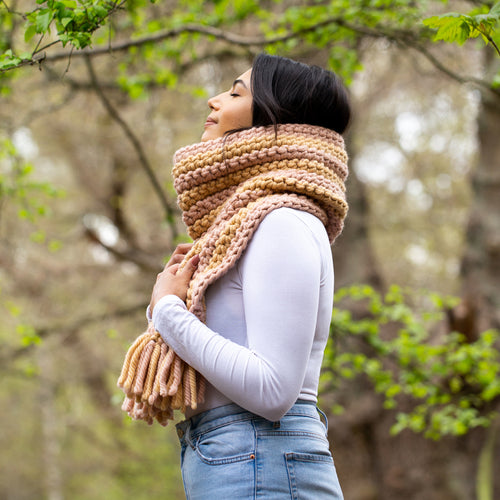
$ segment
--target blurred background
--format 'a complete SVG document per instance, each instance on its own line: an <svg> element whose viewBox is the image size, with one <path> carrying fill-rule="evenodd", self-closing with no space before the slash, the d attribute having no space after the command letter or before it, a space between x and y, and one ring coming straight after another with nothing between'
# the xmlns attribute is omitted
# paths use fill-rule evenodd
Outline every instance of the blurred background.
<svg viewBox="0 0 500 500"><path fill-rule="evenodd" d="M499 435L500 367L497 331L500 326L500 66L498 24L500 4L492 2L345 0L307 1L210 0L50 1L0 0L0 498L8 500L184 499L175 428L132 421L121 411L122 392L115 385L127 347L146 326L145 312L155 277L178 242L187 241L171 180L172 155L180 146L199 141L208 111L207 98L228 88L236 76L247 70L261 50L329 68L344 77L355 112L346 139L351 164L348 185L349 213L345 229L333 248L338 295L322 383L321 405L329 417L329 439L346 500L492 500L500 497L500 439Z"/></svg>

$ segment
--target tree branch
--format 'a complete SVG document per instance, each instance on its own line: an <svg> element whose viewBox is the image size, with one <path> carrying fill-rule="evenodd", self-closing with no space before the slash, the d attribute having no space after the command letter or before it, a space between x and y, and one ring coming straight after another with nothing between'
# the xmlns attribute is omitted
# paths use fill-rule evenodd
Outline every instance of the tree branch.
<svg viewBox="0 0 500 500"><path fill-rule="evenodd" d="M332 24L336 24L341 25L341 18L329 18L319 23L294 31L278 36L269 38L263 37L249 37L240 35L209 26L187 24L181 27L164 31L148 36L131 40L127 40L111 45L111 43L105 46L74 52L72 57L83 57L81 56L94 57L104 55L108 55L114 52L119 52L149 44L154 44L168 39L177 37L183 34L200 34L243 47L260 47L285 42L298 37L304 34ZM69 51L64 50L45 56L44 61L51 62L67 58L69 55ZM21 62L18 67L22 65L30 64L34 61L26 60Z"/></svg>
<svg viewBox="0 0 500 500"><path fill-rule="evenodd" d="M408 46L423 55L437 69L459 83L472 83L485 90L489 91L499 98L500 96L500 89L493 88L491 84L486 81L473 77L460 75L450 69L442 63L425 47L420 44L412 44Z"/></svg>
<svg viewBox="0 0 500 500"><path fill-rule="evenodd" d="M90 57L88 55L85 59L90 78L97 95L113 120L117 122L131 143L137 154L141 165L150 181L156 194L162 206L165 213L166 219L171 227L173 238L177 237L177 231L175 225L175 211L171 206L151 166L143 148L139 140L127 123L122 118L101 89L94 71Z"/></svg>
<svg viewBox="0 0 500 500"><path fill-rule="evenodd" d="M6 0L0 0L0 4L4 6L8 13L9 12L11 14L17 15L23 18L24 19L26 19L26 15L22 12L17 11L10 8L5 1Z"/></svg>
<svg viewBox="0 0 500 500"><path fill-rule="evenodd" d="M477 78L460 75L444 65L417 40L415 33L405 30L386 29L382 27L372 28L354 25L346 22L341 17L332 17L310 26L275 37L248 37L225 31L215 27L189 24L181 27L164 31L148 36L136 39L119 42L114 45L109 44L105 47L100 47L73 52L72 58L84 56L88 58L127 50L133 47L139 47L149 44L153 44L188 33L212 37L230 44L248 48L253 47L260 47L285 42L299 37L330 25L336 25L360 35L373 38L384 38L396 44L415 49L421 53L440 71L460 83L473 83L500 96L500 91L491 87L489 82ZM67 58L70 51L61 51L49 55L45 54L42 62L52 62ZM17 67L39 61L24 60ZM495 50L499 50L494 43Z"/></svg>
<svg viewBox="0 0 500 500"><path fill-rule="evenodd" d="M131 306L114 310L110 312L104 312L91 317L87 315L72 322L55 324L50 325L36 329L35 334L42 339L54 334L63 334L70 335L79 330L90 325L112 319L124 318L136 314L141 311L145 311L148 304L142 302ZM23 347L7 352L5 349L0 358L0 366L5 367L10 362L27 353L34 347L34 343Z"/></svg>
<svg viewBox="0 0 500 500"><path fill-rule="evenodd" d="M313 25L275 37L268 38L264 37L246 37L209 26L193 25L188 25L134 40L129 40L106 47L101 47L83 52L75 52L72 57L84 55L92 57L127 50L132 47L140 47L147 44L155 43L187 33L195 33L214 37L219 40L225 41L231 44L246 47L260 47L285 42L333 24L358 34L373 38L385 38L395 43L415 49L421 53L440 71L460 83L473 83L496 94L500 95L498 90L492 88L490 83L477 78L460 75L444 65L421 44L417 40L414 33L407 30L392 30L381 28L374 29L362 26L358 26L345 22L342 18L334 17ZM69 52L65 51L46 56L45 61L55 61L67 57Z"/></svg>
<svg viewBox="0 0 500 500"><path fill-rule="evenodd" d="M231 33L214 27L198 25L185 25L181 27L164 31L145 37L119 42L113 45L109 44L104 47L99 47L74 53L73 57L87 56L92 57L109 54L115 52L125 51L131 48L143 46L149 44L154 44L168 39L177 37L183 34L198 34L215 37L216 39L228 42L233 45L246 46L262 46L288 40L297 36L295 32L278 37L268 39L261 37L247 37ZM49 62L65 59L68 55L68 51L61 51L47 56L45 60Z"/></svg>
<svg viewBox="0 0 500 500"><path fill-rule="evenodd" d="M162 270L162 266L144 253L132 248L128 248L127 250L121 250L113 246L108 245L101 240L96 231L91 228L86 226L85 229L85 233L91 241L99 245L114 256L117 260L122 261L131 262L143 270L157 273Z"/></svg>
<svg viewBox="0 0 500 500"><path fill-rule="evenodd" d="M417 40L417 34L405 30L393 31L381 29L374 29L363 27L354 26L339 19L338 25L357 33L374 38L384 38L398 45L415 50L423 55L434 67L459 83L471 83L491 92L497 96L500 96L500 90L493 88L490 82L470 76L460 75L445 65L435 56L421 43Z"/></svg>
<svg viewBox="0 0 500 500"><path fill-rule="evenodd" d="M496 51L499 56L500 56L500 49L491 36L488 34L483 33L488 40L492 45Z"/></svg>

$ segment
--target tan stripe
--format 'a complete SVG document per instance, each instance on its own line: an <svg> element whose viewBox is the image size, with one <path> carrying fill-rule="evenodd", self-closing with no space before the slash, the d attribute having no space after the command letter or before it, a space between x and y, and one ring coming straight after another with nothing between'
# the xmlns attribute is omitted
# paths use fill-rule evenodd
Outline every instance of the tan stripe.
<svg viewBox="0 0 500 500"><path fill-rule="evenodd" d="M228 174L227 176L208 182L200 186L196 186L192 189L184 192L178 198L179 207L184 211L186 211L197 202L204 199L217 192L232 186L237 185L247 180L252 177L275 170L277 171L290 169L293 170L301 170L316 173L338 184L342 191L345 191L345 185L333 172L320 163L315 161L299 160L292 160L288 161L278 161L267 163L248 169Z"/></svg>
<svg viewBox="0 0 500 500"><path fill-rule="evenodd" d="M311 150L315 150L323 154L329 154L346 164L347 160L347 154L343 148L332 142L323 140L319 138L308 137L304 137L298 134L279 137L277 142L273 133L257 141L253 140L245 142L238 142L224 146L224 152L216 150L210 150L179 157L173 168L172 173L175 178L198 169L213 165L217 165L218 167L234 158L241 160L246 156L275 147L287 147L305 146Z"/></svg>

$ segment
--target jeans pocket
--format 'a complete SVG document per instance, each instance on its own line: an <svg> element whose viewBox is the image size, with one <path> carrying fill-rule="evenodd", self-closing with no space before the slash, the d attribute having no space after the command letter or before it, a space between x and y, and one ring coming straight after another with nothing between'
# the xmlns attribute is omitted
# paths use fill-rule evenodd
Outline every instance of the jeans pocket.
<svg viewBox="0 0 500 500"><path fill-rule="evenodd" d="M253 426L250 421L245 421L241 422L235 422L211 429L199 435L195 442L194 448L198 456L204 463L212 465L227 464L240 461L251 460L255 459L255 434Z"/></svg>
<svg viewBox="0 0 500 500"><path fill-rule="evenodd" d="M290 491L292 500L343 500L343 497L337 475L333 460L330 454L308 453L300 453L294 452L285 454L285 459L287 468Z"/></svg>

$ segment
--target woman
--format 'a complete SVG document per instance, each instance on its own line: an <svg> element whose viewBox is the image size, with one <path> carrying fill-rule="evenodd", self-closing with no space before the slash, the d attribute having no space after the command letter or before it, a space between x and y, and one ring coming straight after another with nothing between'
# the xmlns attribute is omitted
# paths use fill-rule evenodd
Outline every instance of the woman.
<svg viewBox="0 0 500 500"><path fill-rule="evenodd" d="M341 136L349 121L350 111L345 88L333 73L283 58L260 54L249 71L236 78L230 90L208 100L210 110L201 143L181 149L175 156L174 177L184 218L195 243L179 245L154 286L149 310L155 329L175 352L207 380L204 402L186 411L187 420L177 425L181 446L182 472L187 499L245 499L262 498L339 499L343 498L328 445L325 427L316 408L318 382L323 352L328 336L333 296L333 271L330 243L340 231L347 208L344 195L347 159Z"/></svg>

